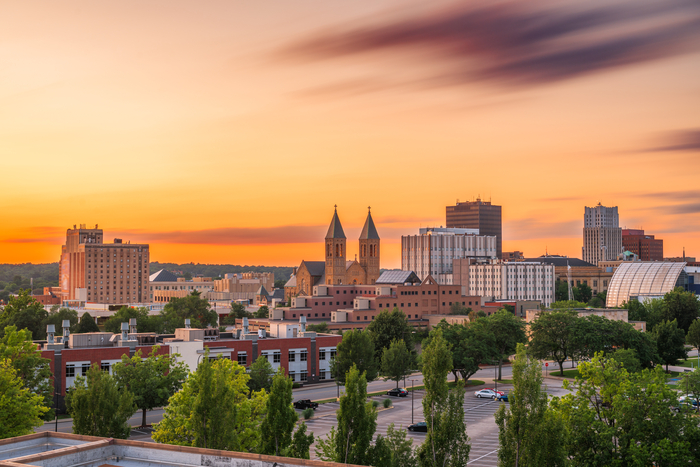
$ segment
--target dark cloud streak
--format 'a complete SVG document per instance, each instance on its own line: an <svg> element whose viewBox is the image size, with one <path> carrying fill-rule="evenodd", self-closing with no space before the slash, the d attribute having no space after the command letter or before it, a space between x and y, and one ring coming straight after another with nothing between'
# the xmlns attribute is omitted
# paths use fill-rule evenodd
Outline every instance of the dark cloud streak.
<svg viewBox="0 0 700 467"><path fill-rule="evenodd" d="M668 136L664 141L663 145L647 149L647 152L663 152L686 151L700 151L700 130L694 129L696 130L690 130L680 131Z"/></svg>
<svg viewBox="0 0 700 467"><path fill-rule="evenodd" d="M384 25L320 34L282 51L283 56L298 59L317 60L367 54L406 52L417 62L418 67L425 68L426 63L433 62L443 67L442 72L425 81L424 85L458 84L479 80L489 80L518 85L534 85L559 81L622 66L645 62L686 52L697 48L700 37L700 2L679 0L646 4L627 2L610 6L593 6L586 10L574 9L532 7L535 3L497 3L482 7L464 5L430 16L400 21L387 20Z"/></svg>

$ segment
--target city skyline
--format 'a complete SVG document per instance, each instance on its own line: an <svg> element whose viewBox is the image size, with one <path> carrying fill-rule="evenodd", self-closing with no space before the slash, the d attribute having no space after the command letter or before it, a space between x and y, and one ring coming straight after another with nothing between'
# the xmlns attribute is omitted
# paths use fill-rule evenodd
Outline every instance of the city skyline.
<svg viewBox="0 0 700 467"><path fill-rule="evenodd" d="M699 255L700 93L700 8L697 3L676 1L642 6L629 2L495 4L481 7L466 2L361 1L351 3L301 0L284 4L212 2L207 6L158 2L84 3L21 2L0 6L0 56L9 64L0 80L0 170L4 174L0 234L0 263L57 262L66 230L78 223L99 224L112 237L150 244L152 261L284 265L317 258L335 203L348 238L358 238L369 205L382 242L382 268L401 266L401 235L415 235L420 227L446 225L445 206L479 197L503 207L503 251L522 250L528 258L548 253L581 257L584 206L619 206L620 228L641 229L664 240L664 256ZM347 258L354 258L358 246L348 243ZM501 40L478 39L492 30Z"/></svg>

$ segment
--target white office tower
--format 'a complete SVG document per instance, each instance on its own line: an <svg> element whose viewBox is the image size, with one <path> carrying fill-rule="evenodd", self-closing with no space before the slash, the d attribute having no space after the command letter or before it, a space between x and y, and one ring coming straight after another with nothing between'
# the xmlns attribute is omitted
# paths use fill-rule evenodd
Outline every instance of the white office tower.
<svg viewBox="0 0 700 467"><path fill-rule="evenodd" d="M622 236L622 231L619 225L619 220L618 207L606 207L599 204L594 207L585 207L583 237L582 259L587 262L597 265L599 261L603 261L616 260L619 254L623 253Z"/></svg>

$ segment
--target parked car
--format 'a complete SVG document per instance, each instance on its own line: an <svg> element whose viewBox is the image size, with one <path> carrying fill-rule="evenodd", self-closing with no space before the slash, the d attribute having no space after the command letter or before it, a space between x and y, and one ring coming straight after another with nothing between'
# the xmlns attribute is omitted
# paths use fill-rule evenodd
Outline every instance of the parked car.
<svg viewBox="0 0 700 467"><path fill-rule="evenodd" d="M688 397L684 396L679 399L679 402L677 406L672 407L673 411L680 412L684 410L689 410L687 411L693 410L695 411L700 409L700 405L695 401Z"/></svg>
<svg viewBox="0 0 700 467"><path fill-rule="evenodd" d="M308 399L303 399L301 400L295 401L293 405L295 409L300 409L302 410L307 408L311 408L315 411L319 404Z"/></svg>
<svg viewBox="0 0 700 467"><path fill-rule="evenodd" d="M501 392L503 393L497 395L496 399L503 402L507 402L509 401L508 397L508 393L504 392Z"/></svg>
<svg viewBox="0 0 700 467"><path fill-rule="evenodd" d="M414 432L426 432L428 431L427 424L424 420L423 422L419 422L415 424L411 425L408 426L408 430Z"/></svg>
<svg viewBox="0 0 700 467"><path fill-rule="evenodd" d="M488 398L493 399L495 400L498 394L492 389L481 389L483 390L475 391L475 397L480 398Z"/></svg>
<svg viewBox="0 0 700 467"><path fill-rule="evenodd" d="M504 394L504 391L500 391L492 388L485 388L485 389L493 391L497 394Z"/></svg>
<svg viewBox="0 0 700 467"><path fill-rule="evenodd" d="M402 388L395 388L388 391L387 390L387 395L392 396L401 397L405 397L408 395L408 391L406 389Z"/></svg>

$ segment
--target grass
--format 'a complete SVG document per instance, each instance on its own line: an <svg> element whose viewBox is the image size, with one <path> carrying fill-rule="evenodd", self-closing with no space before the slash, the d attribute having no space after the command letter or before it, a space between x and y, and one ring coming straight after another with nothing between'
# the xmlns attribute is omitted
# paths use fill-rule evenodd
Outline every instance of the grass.
<svg viewBox="0 0 700 467"><path fill-rule="evenodd" d="M498 383L501 384L513 384L513 380L511 379L501 379L503 380L498 380Z"/></svg>
<svg viewBox="0 0 700 467"><path fill-rule="evenodd" d="M464 383L462 379L457 382L453 381L448 381L448 388L464 387ZM484 385L486 382L479 380L468 380L466 387ZM414 391L426 389L424 385L421 385L412 387L405 387L409 391L415 390Z"/></svg>
<svg viewBox="0 0 700 467"><path fill-rule="evenodd" d="M698 368L698 361L697 357L693 357L687 360L683 361L682 361L677 365L675 366L679 366L687 368Z"/></svg>
<svg viewBox="0 0 700 467"><path fill-rule="evenodd" d="M552 371L549 373L552 377L553 376L557 377L574 378L582 376L579 373L578 369L570 369L568 370L564 370L563 375L558 371Z"/></svg>

